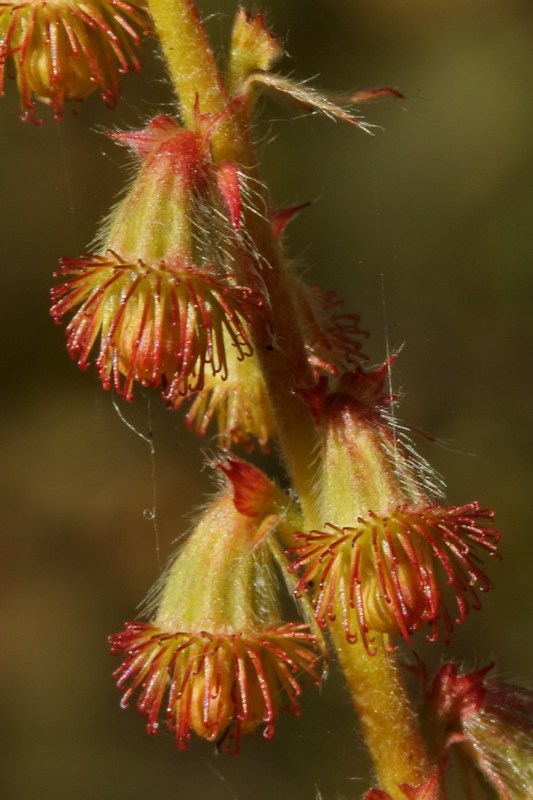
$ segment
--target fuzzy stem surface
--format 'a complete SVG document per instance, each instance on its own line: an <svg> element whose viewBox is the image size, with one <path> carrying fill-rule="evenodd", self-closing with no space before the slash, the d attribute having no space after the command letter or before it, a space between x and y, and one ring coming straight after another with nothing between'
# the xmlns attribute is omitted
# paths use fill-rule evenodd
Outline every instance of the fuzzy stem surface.
<svg viewBox="0 0 533 800"><path fill-rule="evenodd" d="M389 793L393 800L405 800L405 794L398 788L403 782L415 787L423 782L430 776L431 768L419 731L417 718L413 710L394 654L388 650L382 634L373 633L372 655L368 654L361 642L348 643L340 612L335 620L330 623L330 629L336 653L341 665L358 714L363 734L371 754L380 786Z"/></svg>

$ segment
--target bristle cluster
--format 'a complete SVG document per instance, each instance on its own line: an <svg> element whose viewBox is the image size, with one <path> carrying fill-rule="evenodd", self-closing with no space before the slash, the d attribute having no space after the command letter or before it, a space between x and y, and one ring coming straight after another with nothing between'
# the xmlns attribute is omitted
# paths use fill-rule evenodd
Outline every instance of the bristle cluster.
<svg viewBox="0 0 533 800"><path fill-rule="evenodd" d="M323 292L316 286L302 285L300 305L302 310L303 324L310 363L318 374L328 373L337 376L358 366L361 361L367 359L362 353L362 340L369 335L360 328L360 315L342 311L343 302L334 291Z"/></svg>
<svg viewBox="0 0 533 800"><path fill-rule="evenodd" d="M279 711L286 710L293 714L299 714L298 697L301 691L297 678L302 673L318 683L319 676L315 669L318 658L315 648L316 640L304 625L289 623L265 629L258 633L235 632L224 634L212 634L204 631L168 633L149 623L126 623L125 630L110 637L111 653L124 655L124 661L114 674L119 689L126 689L120 704L126 708L132 695L138 690L137 708L146 719L148 733L155 734L158 729L160 713L164 708L168 728L175 732L178 749L185 749L192 731L210 741L219 741L230 752L237 752L242 734L251 733L263 722L265 738L271 738Z"/></svg>
<svg viewBox="0 0 533 800"><path fill-rule="evenodd" d="M235 351L230 350L228 358L229 368L227 381L218 376L207 376L203 390L192 397L186 417L188 425L199 434L204 434L212 421L216 421L222 444L228 447L234 442L252 448L255 440L265 449L268 441L276 432L273 412L259 362L255 355L243 361L237 358ZM361 343L366 334L359 328L359 315L339 312L341 301L334 292L321 293L316 286L308 286L300 281L295 281L295 295L303 329L309 363L316 377L329 374L337 375L362 360ZM175 397L174 408L180 406L184 398Z"/></svg>
<svg viewBox="0 0 533 800"><path fill-rule="evenodd" d="M84 3L77 0L36 0L24 2L0 2L0 93L2 92L7 59L12 58L16 71L22 117L34 120L35 98L51 105L56 119L61 118L65 101L81 100L99 88L106 103L114 106L120 91L120 73L140 69L141 64L135 48L148 32L148 20L143 2L139 0L88 0Z"/></svg>
<svg viewBox="0 0 533 800"><path fill-rule="evenodd" d="M269 440L276 432L273 410L257 357L253 354L250 358L240 359L232 348L226 352L228 356L228 377L224 381L218 376L206 375L204 389L190 397L191 402L186 414L186 423L197 433L201 435L205 434L211 422L215 421L219 436L219 443L228 449L233 441L251 450L256 440L262 448L266 448ZM176 409L186 397L177 395L172 406Z"/></svg>
<svg viewBox="0 0 533 800"><path fill-rule="evenodd" d="M52 315L58 323L65 313L78 309L67 326L68 350L82 368L88 365L90 353L99 335L100 343L96 364L104 389L113 385L126 399L131 400L135 380L145 385L164 386L169 399L203 388L206 373L228 377L228 357L225 348L231 348L231 354L237 361L251 355L251 347L244 319L252 299L251 290L228 286L209 270L193 270L187 267L163 263L152 265L141 262L127 263L111 251L103 256L85 256L80 259L63 259L56 275L70 278L52 290Z"/></svg>
<svg viewBox="0 0 533 800"><path fill-rule="evenodd" d="M492 513L472 503L461 507L443 508L436 506L414 508L400 505L391 516L379 516L369 511L368 516L358 518L355 526L342 528L328 523L327 530L296 534L298 544L290 551L296 558L291 567L292 571L302 570L296 589L297 593L311 592L318 622L323 626L340 614L349 640L359 639L369 648L369 631L375 630L398 635L410 641L412 633L428 622L432 627L431 640L435 640L441 626L447 639L454 625L440 584L442 577L454 593L457 607L455 623L463 622L470 608L480 608L479 593L490 589L492 585L482 568L480 553L496 555L499 535L492 527Z"/></svg>

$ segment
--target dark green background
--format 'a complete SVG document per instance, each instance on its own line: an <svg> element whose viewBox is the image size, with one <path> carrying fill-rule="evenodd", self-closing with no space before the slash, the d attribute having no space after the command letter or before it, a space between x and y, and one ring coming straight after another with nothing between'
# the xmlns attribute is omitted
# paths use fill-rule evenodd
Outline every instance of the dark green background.
<svg viewBox="0 0 533 800"><path fill-rule="evenodd" d="M370 105L363 113L384 127L374 136L309 116L295 120L287 106L265 103L259 131L267 177L278 205L317 201L291 225L286 244L296 259L307 264L310 279L340 291L373 335L368 350L374 362L403 346L394 373L395 388L404 393L401 418L442 440L441 446L421 441L420 449L447 478L450 504L477 500L496 509L504 562L489 565L497 588L456 634L452 647L416 645L436 663L454 653L471 667L495 658L504 679L528 681L532 662L531 477L533 372L532 361L533 154L532 149L533 6L529 0L285 0L264 5L289 54L282 67L301 79L316 75L316 85L341 91L389 84L402 89L407 99ZM326 799L359 797L366 786L366 757L354 734L354 718L335 665L320 694L307 690L302 719L284 719L272 744L258 737L245 742L239 759L214 755L212 746L194 741L186 754L176 752L170 733L149 739L136 712L118 710L119 696L109 677L115 663L107 654L105 636L121 628L158 575L154 528L142 513L152 505L152 465L148 446L121 422L93 372L81 373L66 355L63 332L48 317L48 291L58 257L86 252L97 226L127 178L124 153L101 134L103 129L133 127L171 105L161 61L147 48L147 69L139 76L126 76L124 97L116 113L108 112L96 95L58 125L44 108L42 127L19 123L13 83L0 103L3 208L0 237L3 266L0 321L2 325L3 548L0 613L2 621L2 793L6 800L161 800L314 800L317 787ZM167 412L157 394L139 392L136 405L120 405L128 420L144 433L153 429L161 557L164 562L208 488L208 473L199 470L213 443L197 440L182 428L180 415ZM217 38L227 31L235 2L201 2Z"/></svg>

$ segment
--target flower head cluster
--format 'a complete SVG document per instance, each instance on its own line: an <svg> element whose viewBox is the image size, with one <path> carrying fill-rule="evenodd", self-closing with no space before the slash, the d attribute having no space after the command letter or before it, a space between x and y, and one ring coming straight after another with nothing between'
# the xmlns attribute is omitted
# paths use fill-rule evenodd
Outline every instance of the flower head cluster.
<svg viewBox="0 0 533 800"><path fill-rule="evenodd" d="M290 623L264 628L257 633L243 632L211 633L207 631L170 633L148 623L127 623L124 631L110 637L113 654L125 654L124 662L114 674L119 689L129 686L121 699L121 706L126 707L132 694L138 689L137 709L147 718L147 733L155 734L158 730L160 713L165 710L168 728L175 732L177 747L182 750L186 747L192 731L209 741L220 741L228 751L237 752L242 735L254 732L261 723L265 725L263 734L267 739L273 737L275 720L282 708L294 714L299 715L298 697L301 691L297 677L307 674L314 681L319 680L315 669L316 655L312 649L314 641L306 626Z"/></svg>
<svg viewBox="0 0 533 800"><path fill-rule="evenodd" d="M108 389L111 385L128 400L133 399L133 382L156 387L162 385L173 396L200 388L204 385L206 370L225 379L228 374L228 351L237 362L250 355L251 347L243 317L251 297L250 291L229 286L209 270L196 270L171 263L147 264L142 261L127 263L110 250L106 256L89 256L79 259L63 259L56 275L70 278L52 291L52 316L59 322L65 313L78 309L66 328L69 352L82 368L88 366L90 353L99 334L100 342L96 365L103 387Z"/></svg>
<svg viewBox="0 0 533 800"><path fill-rule="evenodd" d="M110 105L115 105L120 89L120 73L141 68L136 49L143 36L148 33L148 20L142 0L29 0L0 2L0 94L3 89L5 68L11 60L15 67L23 119L34 119L35 99L50 104L57 119L62 117L64 102L83 99L97 89L101 91L104 101Z"/></svg>
<svg viewBox="0 0 533 800"><path fill-rule="evenodd" d="M479 769L477 784L480 788L488 782L503 800L525 800L533 796L533 692L529 689L489 679L493 664L472 673L460 674L455 663L447 663L439 669L426 696L426 701L438 738L444 741L444 748L459 749L462 757L459 762L464 767L470 763Z"/></svg>
<svg viewBox="0 0 533 800"><path fill-rule="evenodd" d="M183 128L175 121L164 116L154 119L144 131L113 135L121 142L128 144L141 162L140 173L108 222L103 241L103 253L75 259L63 259L57 275L67 279L52 290L52 314L57 323L69 312L75 312L67 326L68 350L82 368L88 365L91 352L99 338L99 351L95 362L104 388L113 386L128 399L132 399L134 383L163 387L171 404L182 395L202 389L207 375L228 378L228 366L250 356L252 351L246 320L262 302L251 289L238 287L223 255L224 237L232 224L219 208L212 211L213 196L219 190L202 134ZM219 191L219 205L224 203Z"/></svg>
<svg viewBox="0 0 533 800"><path fill-rule="evenodd" d="M113 138L133 150L139 170L127 194L110 217L103 232L100 251L77 260L65 259L58 274L68 281L53 290L53 317L59 322L66 313L75 312L67 327L68 349L82 367L88 365L90 353L100 338L96 365L104 387L112 386L131 400L135 383L162 387L170 408L177 409L187 397L192 402L186 417L190 426L202 434L215 419L221 443L227 446L233 441L250 446L256 438L263 447L275 432L274 416L257 355L252 352L252 323L269 326L269 298L264 296L262 272L272 267L257 249L248 222L258 215L271 220L273 237L278 237L300 207L272 213L253 171L225 158L215 145L214 134L230 113L245 116L252 109L256 85L263 83L300 103L362 126L361 121L334 103L269 72L283 49L268 31L262 14L251 15L241 9L236 16L226 82L228 107L217 114L202 114L197 105L186 128L168 116L158 115L143 130L112 134ZM361 361L361 336L358 316L341 312L338 298L332 292L323 294L293 275L289 291L302 333L312 374L338 376ZM122 0L112 0L113 7L126 8Z"/></svg>
<svg viewBox="0 0 533 800"><path fill-rule="evenodd" d="M360 635L366 647L368 633L372 630L398 635L410 641L412 633L428 622L434 630L429 638L436 639L440 622L448 639L453 623L439 579L439 565L442 581L453 590L457 607L455 623L463 622L470 608L480 608L478 592L489 590L493 586L481 568L480 553L494 554L499 537L491 527L492 512L480 508L476 502L462 507L443 508L436 506L417 507L399 506L388 516L377 515L370 510L365 517L358 517L353 526L341 528L329 523L327 530L296 534L298 545L291 550L296 557L292 570L303 569L296 591L303 592L311 584L317 619L323 627L341 611L348 639L356 641Z"/></svg>
<svg viewBox="0 0 533 800"><path fill-rule="evenodd" d="M319 394L310 400L323 434L323 465L321 479L323 510L326 521L323 529L296 533L296 545L289 550L294 558L291 570L299 574L296 592L310 591L317 620L323 626L338 617L342 620L349 642L360 638L368 649L372 631L398 635L409 641L415 631L428 624L433 627L429 639L435 640L441 628L448 639L454 622L463 622L469 610L480 607L479 592L487 591L492 585L482 566L482 555L497 555L499 535L492 527L493 514L476 503L448 508L434 502L425 476L417 474L415 459L390 429L385 409L389 401L382 390L385 373L383 368L368 373L360 369L341 380L339 391L329 395ZM447 592L455 596L456 612L450 614Z"/></svg>
<svg viewBox="0 0 533 800"><path fill-rule="evenodd" d="M187 397L193 402L187 414L188 424L202 434L215 418L221 442L227 446L233 441L250 446L256 438L263 447L275 431L274 418L258 359L252 352L250 321L259 314L268 325L268 302L261 297L261 282L251 266L253 289L239 286L234 258L253 259L254 254L244 222L250 200L250 184L231 161L213 162L209 140L221 119L196 113L196 130L185 128L167 116L155 117L144 130L113 134L113 138L131 149L140 165L135 181L104 227L101 253L76 259L63 259L57 275L67 280L52 290L52 315L57 322L74 313L67 325L68 350L82 368L88 365L92 351L100 341L95 363L104 388L112 386L127 399L132 399L135 382L162 388L170 407L176 410ZM322 293L294 276L291 284L298 321L303 331L310 366L317 377L322 374L339 374L361 360L361 334L358 316L341 312L335 293ZM278 237L297 209L271 215L273 230Z"/></svg>
<svg viewBox="0 0 533 800"><path fill-rule="evenodd" d="M175 732L178 748L185 748L192 732L210 741L225 742L226 749L235 752L238 748L241 736L264 724L264 735L269 739L273 734L275 721L283 708L294 714L299 714L300 677L305 675L314 682L320 680L315 666L320 657L316 638L305 625L295 622L281 622L277 606L275 580L272 570L269 537L280 516L281 493L260 471L237 459L227 459L219 465L229 480L222 492L206 511L169 571L153 623L127 623L125 630L110 637L112 652L123 656L123 662L114 675L123 694L122 705L126 706L133 694L137 693L137 709L146 717L148 733L157 733L160 715L164 712L168 727Z"/></svg>

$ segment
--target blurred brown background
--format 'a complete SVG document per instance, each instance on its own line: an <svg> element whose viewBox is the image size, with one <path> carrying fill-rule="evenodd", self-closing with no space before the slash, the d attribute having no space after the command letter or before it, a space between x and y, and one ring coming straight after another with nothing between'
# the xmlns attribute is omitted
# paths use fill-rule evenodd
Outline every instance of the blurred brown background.
<svg viewBox="0 0 533 800"><path fill-rule="evenodd" d="M374 362L404 345L394 373L396 389L405 393L401 418L444 441L440 446L422 441L419 448L447 478L451 504L476 499L495 508L503 536L503 564L490 564L497 588L456 634L452 647L417 645L435 664L454 653L471 667L495 658L503 678L528 681L532 665L531 490L533 369L532 364L533 157L532 142L533 7L530 0L280 0L263 4L289 54L282 67L300 78L315 76L317 86L345 90L392 84L407 97L366 107L366 117L384 127L373 138L347 126L309 117L296 119L287 107L265 102L259 131L267 176L277 204L317 201L291 225L286 243L312 279L343 294L373 335L368 349ZM99 221L119 192L127 175L124 153L100 134L106 127L131 127L171 105L160 59L148 48L145 72L125 78L125 94L117 112L108 112L96 95L58 125L44 109L42 127L19 123L13 83L0 103L2 134L2 358L3 518L1 596L1 792L5 800L139 800L143 798L232 800L313 800L318 787L325 798L358 798L366 785L366 755L354 737L354 719L335 666L320 694L307 690L302 720L283 719L274 742L245 741L239 759L215 755L211 746L194 741L186 754L176 752L168 732L150 740L136 711L120 712L105 637L128 620L159 573L154 523L148 519L155 485L161 560L165 560L209 484L206 470L197 475L212 442L195 440L155 394L140 392L135 405L119 404L126 418L143 433L154 432L155 463L146 444L123 424L93 373L81 373L66 355L63 332L48 317L48 291L59 256L85 253ZM214 35L223 42L236 2L200 2Z"/></svg>

